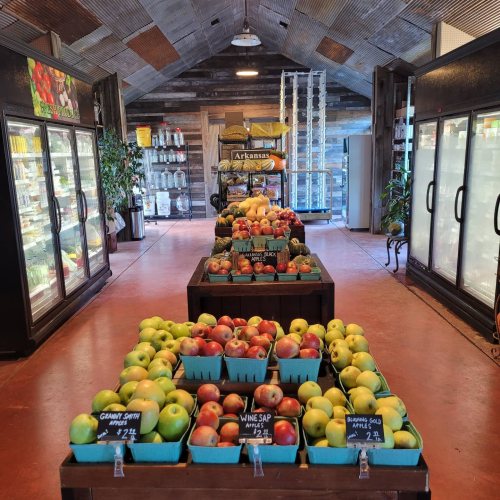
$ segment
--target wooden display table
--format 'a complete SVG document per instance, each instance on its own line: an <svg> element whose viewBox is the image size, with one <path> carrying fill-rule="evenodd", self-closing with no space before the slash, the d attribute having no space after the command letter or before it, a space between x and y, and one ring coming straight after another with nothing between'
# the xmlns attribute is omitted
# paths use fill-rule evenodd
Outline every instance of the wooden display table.
<svg viewBox="0 0 500 500"><path fill-rule="evenodd" d="M233 282L221 283L210 283L204 274L204 264L207 257L201 259L187 287L189 320L196 322L200 314L205 313L213 314L216 318L226 315L235 318L240 317L248 319L253 316L259 316L266 319L279 321L286 329L294 319L299 318L305 319L309 324L319 323L325 326L334 316L334 283L324 266L316 254L311 254L321 270L321 279L317 281L286 281L237 283Z"/></svg>
<svg viewBox="0 0 500 500"><path fill-rule="evenodd" d="M301 243L305 243L305 225L299 226L290 226L291 233L290 238L297 238ZM222 237L232 237L232 228L228 227L215 227L215 236Z"/></svg>

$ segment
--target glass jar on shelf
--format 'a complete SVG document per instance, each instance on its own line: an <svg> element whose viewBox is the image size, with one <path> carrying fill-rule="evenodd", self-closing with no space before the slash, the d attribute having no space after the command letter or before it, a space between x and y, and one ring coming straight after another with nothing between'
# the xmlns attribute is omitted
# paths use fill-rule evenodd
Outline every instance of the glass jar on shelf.
<svg viewBox="0 0 500 500"><path fill-rule="evenodd" d="M184 145L184 137L183 133L180 128L176 128L174 134L174 145L178 147Z"/></svg>
<svg viewBox="0 0 500 500"><path fill-rule="evenodd" d="M152 139L152 147L158 147L159 140L158 138L158 134L153 134Z"/></svg>
<svg viewBox="0 0 500 500"><path fill-rule="evenodd" d="M174 174L174 187L180 189L186 187L186 181L185 172L181 171L180 167L176 167L178 168Z"/></svg>
<svg viewBox="0 0 500 500"><path fill-rule="evenodd" d="M167 188L174 188L174 178L172 173L166 169L165 170L165 171L167 175Z"/></svg>
<svg viewBox="0 0 500 500"><path fill-rule="evenodd" d="M178 162L182 163L186 161L186 156L184 151L180 150L178 152L177 150L176 158Z"/></svg>
<svg viewBox="0 0 500 500"><path fill-rule="evenodd" d="M176 155L173 149L171 149L169 150L168 159L169 163L175 163L176 161Z"/></svg>
<svg viewBox="0 0 500 500"><path fill-rule="evenodd" d="M187 195L183 192L181 192L181 194L177 197L176 202L176 206L178 211L182 213L184 212L188 212L189 210L189 199Z"/></svg>

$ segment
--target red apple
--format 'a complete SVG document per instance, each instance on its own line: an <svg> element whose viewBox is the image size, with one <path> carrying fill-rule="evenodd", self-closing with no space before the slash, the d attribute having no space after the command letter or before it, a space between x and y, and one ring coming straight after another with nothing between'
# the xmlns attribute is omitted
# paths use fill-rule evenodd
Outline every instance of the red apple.
<svg viewBox="0 0 500 500"><path fill-rule="evenodd" d="M301 412L301 405L297 399L288 397L284 397L281 402L277 407L277 411L279 416L294 417L298 417Z"/></svg>
<svg viewBox="0 0 500 500"><path fill-rule="evenodd" d="M239 427L238 423L234 422L229 422L224 424L220 430L220 439L221 443L228 443L239 444Z"/></svg>
<svg viewBox="0 0 500 500"><path fill-rule="evenodd" d="M296 268L292 267L287 267L286 272L288 274L297 274L298 272Z"/></svg>
<svg viewBox="0 0 500 500"><path fill-rule="evenodd" d="M283 393L280 387L272 384L264 385L264 386L260 393L260 399L262 402L262 406L266 406L270 408L274 408L280 404L283 398Z"/></svg>
<svg viewBox="0 0 500 500"><path fill-rule="evenodd" d="M230 394L224 398L223 405L224 413L229 413L238 414L244 410L245 404L242 398L238 394Z"/></svg>
<svg viewBox="0 0 500 500"><path fill-rule="evenodd" d="M217 447L222 447L220 448L227 447L232 447L237 446L233 443L227 442L219 442L217 445Z"/></svg>
<svg viewBox="0 0 500 500"><path fill-rule="evenodd" d="M217 274L220 275L228 275L229 273L230 272L226 269L220 269Z"/></svg>
<svg viewBox="0 0 500 500"><path fill-rule="evenodd" d="M301 226L302 224L302 222L300 220L296 219L293 223L294 226Z"/></svg>
<svg viewBox="0 0 500 500"><path fill-rule="evenodd" d="M316 349L316 350L320 348L320 341L319 337L312 333L307 333L302 336L300 346L301 349Z"/></svg>
<svg viewBox="0 0 500 500"><path fill-rule="evenodd" d="M248 231L248 226L245 224L240 224L238 230L240 231L238 232L244 231Z"/></svg>
<svg viewBox="0 0 500 500"><path fill-rule="evenodd" d="M251 347L255 346L259 346L263 348L268 352L271 347L271 343L270 340L263 335L259 335L259 336L252 337L250 341L250 345ZM265 334L268 335L270 334Z"/></svg>
<svg viewBox="0 0 500 500"><path fill-rule="evenodd" d="M257 387L254 392L254 399L258 406L263 406L263 404L260 398L260 394L264 386L265 385L261 385Z"/></svg>
<svg viewBox="0 0 500 500"><path fill-rule="evenodd" d="M250 228L258 227L259 228L261 227L260 222L256 221L254 221L250 226Z"/></svg>
<svg viewBox="0 0 500 500"><path fill-rule="evenodd" d="M253 268L250 264L249 266L245 266L241 268L241 274L247 274L245 275L253 274Z"/></svg>
<svg viewBox="0 0 500 500"><path fill-rule="evenodd" d="M291 267L296 269L297 268L297 264L293 261L291 261L287 263L287 268L290 268Z"/></svg>
<svg viewBox="0 0 500 500"><path fill-rule="evenodd" d="M306 264L299 266L299 272L302 273L311 273L311 267L308 265L304 265Z"/></svg>
<svg viewBox="0 0 500 500"><path fill-rule="evenodd" d="M241 275L242 274L241 270L238 270L234 272L234 275Z"/></svg>
<svg viewBox="0 0 500 500"><path fill-rule="evenodd" d="M235 414L224 414L223 417L226 418L237 418L239 417Z"/></svg>
<svg viewBox="0 0 500 500"><path fill-rule="evenodd" d="M242 219L238 219L236 222L239 224L243 224L246 225L246 221Z"/></svg>
<svg viewBox="0 0 500 500"><path fill-rule="evenodd" d="M203 404L200 409L200 413L204 411L211 411L215 413L218 417L222 417L224 412L223 411L223 407L218 403L214 401L210 401Z"/></svg>
<svg viewBox="0 0 500 500"><path fill-rule="evenodd" d="M218 321L217 325L224 325L228 327L232 330L234 330L234 324L232 320L229 316L222 316Z"/></svg>
<svg viewBox="0 0 500 500"><path fill-rule="evenodd" d="M267 338L270 342L274 341L274 338L268 333L264 333L259 336Z"/></svg>
<svg viewBox="0 0 500 500"><path fill-rule="evenodd" d="M222 356L223 352L224 352L223 349L222 345L217 342L213 341L211 341L206 344L202 350L201 355L205 357L211 357Z"/></svg>
<svg viewBox="0 0 500 500"><path fill-rule="evenodd" d="M244 343L245 349L245 356L248 351L250 347L250 346L249 342L245 341L242 343Z"/></svg>
<svg viewBox="0 0 500 500"><path fill-rule="evenodd" d="M263 347L259 346L252 346L248 351L246 355L247 358L254 359L266 359L267 355L266 351Z"/></svg>
<svg viewBox="0 0 500 500"><path fill-rule="evenodd" d="M198 344L195 339L190 338L186 338L180 343L180 347L179 350L180 354L187 356L197 356L199 352L200 349ZM206 342L202 339L204 343Z"/></svg>
<svg viewBox="0 0 500 500"><path fill-rule="evenodd" d="M282 263L278 263L276 267L276 271L279 273L285 273L287 268L286 264Z"/></svg>
<svg viewBox="0 0 500 500"><path fill-rule="evenodd" d="M220 392L217 386L213 384L203 384L198 388L197 395L197 401L200 406L208 402L218 402L220 398Z"/></svg>
<svg viewBox="0 0 500 500"><path fill-rule="evenodd" d="M206 344L206 342L204 338L198 336L198 337L193 338L193 339L197 344L199 348L199 354L202 349L203 349Z"/></svg>
<svg viewBox="0 0 500 500"><path fill-rule="evenodd" d="M262 274L264 269L264 265L260 262L258 262L253 265L254 273L258 274Z"/></svg>
<svg viewBox="0 0 500 500"><path fill-rule="evenodd" d="M260 226L256 227L252 227L250 230L250 235L255 236L260 236L262 235L262 231L260 227Z"/></svg>
<svg viewBox="0 0 500 500"><path fill-rule="evenodd" d="M242 341L236 339L232 339L226 343L225 348L225 353L227 357L238 358L243 358L246 353L245 343Z"/></svg>
<svg viewBox="0 0 500 500"><path fill-rule="evenodd" d="M191 338L200 337L204 339L208 338L209 332L209 328L206 324L202 323L197 323L191 327Z"/></svg>
<svg viewBox="0 0 500 500"><path fill-rule="evenodd" d="M250 341L252 337L259 336L259 330L253 326L245 326L240 330L239 335L239 339L245 341Z"/></svg>
<svg viewBox="0 0 500 500"><path fill-rule="evenodd" d="M217 274L220 269L220 266L218 262L210 262L207 267L207 270L209 274Z"/></svg>
<svg viewBox="0 0 500 500"><path fill-rule="evenodd" d="M279 236L285 236L285 234L284 230L280 227L274 229L274 235L276 239Z"/></svg>
<svg viewBox="0 0 500 500"><path fill-rule="evenodd" d="M247 326L247 322L245 319L239 318L234 318L233 321L235 328L238 327L240 327Z"/></svg>
<svg viewBox="0 0 500 500"><path fill-rule="evenodd" d="M262 234L268 236L273 235L274 233L274 228L271 226L264 226L262 229Z"/></svg>
<svg viewBox="0 0 500 500"><path fill-rule="evenodd" d="M263 268L263 273L266 274L274 274L275 272L275 268L273 267L274 266L268 265Z"/></svg>
<svg viewBox="0 0 500 500"><path fill-rule="evenodd" d="M291 423L286 420L281 420L276 422L274 428L274 440L277 445L283 445L283 446L296 444L297 439L297 435L294 427Z"/></svg>
<svg viewBox="0 0 500 500"><path fill-rule="evenodd" d="M299 358L304 359L316 359L320 357L319 352L315 349L301 349L299 353Z"/></svg>
<svg viewBox="0 0 500 500"><path fill-rule="evenodd" d="M231 261L225 260L221 262L221 268L227 270L227 271L231 271L232 267L232 265Z"/></svg>
<svg viewBox="0 0 500 500"><path fill-rule="evenodd" d="M293 358L298 356L300 351L300 347L298 343L293 338L289 337L282 337L276 344L275 348L276 354L279 358L288 359Z"/></svg>
<svg viewBox="0 0 500 500"><path fill-rule="evenodd" d="M250 238L250 233L246 230L240 230L240 233L239 238L243 240L249 240Z"/></svg>
<svg viewBox="0 0 500 500"><path fill-rule="evenodd" d="M274 337L275 339L277 332L277 328L275 324L273 322L265 320L263 320L257 325L257 329L259 332L259 334L267 333Z"/></svg>
<svg viewBox="0 0 500 500"><path fill-rule="evenodd" d="M212 447L216 447L218 443L219 437L215 429L211 427L207 426L202 426L195 429L191 437L191 445L195 446Z"/></svg>
<svg viewBox="0 0 500 500"><path fill-rule="evenodd" d="M234 338L233 332L231 328L225 325L217 325L212 331L210 339L218 343L223 347L225 346L228 341Z"/></svg>
<svg viewBox="0 0 500 500"><path fill-rule="evenodd" d="M241 239L239 238L240 232L239 230L238 230L236 231L234 231L232 235L232 239L234 240Z"/></svg>
<svg viewBox="0 0 500 500"><path fill-rule="evenodd" d="M219 425L219 419L218 415L214 412L210 410L202 410L198 415L196 419L196 427L209 426L216 430L218 429Z"/></svg>
<svg viewBox="0 0 500 500"><path fill-rule="evenodd" d="M286 232L290 231L290 229L288 225L284 225L283 227L282 225L282 229Z"/></svg>

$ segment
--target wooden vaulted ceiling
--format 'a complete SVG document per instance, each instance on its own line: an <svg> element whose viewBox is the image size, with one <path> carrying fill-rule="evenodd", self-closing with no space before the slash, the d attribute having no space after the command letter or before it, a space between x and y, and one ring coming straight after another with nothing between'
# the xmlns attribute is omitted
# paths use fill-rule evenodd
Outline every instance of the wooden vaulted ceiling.
<svg viewBox="0 0 500 500"><path fill-rule="evenodd" d="M116 71L123 78L125 103L131 102L187 69L229 47L233 35L241 31L245 9L245 0L0 0L0 33L31 43L49 30L58 33L63 43L63 59L98 80ZM430 60L432 25L443 21L475 37L480 36L500 26L500 0L246 0L251 29L259 35L264 45L307 67L327 70L329 78L365 96L371 96L371 77L374 66L381 65L407 74Z"/></svg>

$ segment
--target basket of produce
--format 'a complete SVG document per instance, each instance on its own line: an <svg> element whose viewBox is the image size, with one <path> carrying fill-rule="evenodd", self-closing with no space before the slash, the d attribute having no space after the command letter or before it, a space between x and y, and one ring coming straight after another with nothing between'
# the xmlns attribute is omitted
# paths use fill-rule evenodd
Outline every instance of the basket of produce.
<svg viewBox="0 0 500 500"><path fill-rule="evenodd" d="M340 419L331 420L326 426L328 428L326 436L314 438L309 435L303 427L303 432L306 450L311 464L346 465L354 465L358 462L359 448L348 448L346 444L342 446L336 445L335 436L341 433L342 427L345 434L345 424L342 426L342 422L335 421Z"/></svg>
<svg viewBox="0 0 500 500"><path fill-rule="evenodd" d="M211 380L219 380L221 376L223 347L217 342L211 341L206 343L204 347L200 350L195 350L194 346L191 355L180 354L180 357L183 363L186 378L190 379Z"/></svg>
<svg viewBox="0 0 500 500"><path fill-rule="evenodd" d="M373 394L386 395L390 394L390 389L385 379L382 374L378 372L368 371L360 372L360 370L353 366L348 366L340 372L338 380L339 385L343 392L347 394L349 390L359 387L365 387L370 390Z"/></svg>
<svg viewBox="0 0 500 500"><path fill-rule="evenodd" d="M235 282L252 282L253 272L249 274L243 274L241 270L232 270L231 273L232 281Z"/></svg>
<svg viewBox="0 0 500 500"><path fill-rule="evenodd" d="M210 282L225 282L229 281L230 272L232 265L229 260L218 259L217 257L211 257L205 261L205 272L206 272Z"/></svg>
<svg viewBox="0 0 500 500"><path fill-rule="evenodd" d="M355 352L350 355L344 349L333 349L330 355L330 358L332 369L337 379L339 378L341 372L346 368L345 363L349 362L349 366L357 368L360 373L366 371L379 372L378 367L370 352ZM353 377L356 371L351 370L350 376ZM349 356L348 361L345 358L346 353ZM364 375L362 379L368 376Z"/></svg>
<svg viewBox="0 0 500 500"><path fill-rule="evenodd" d="M237 382L246 382L261 383L265 380L270 354L272 350L272 343L266 338L258 339L254 344L240 340L235 338L226 344L224 360L228 371L230 381Z"/></svg>
<svg viewBox="0 0 500 500"><path fill-rule="evenodd" d="M252 241L252 245L254 249L257 248L265 248L266 246L266 236L265 236L259 235L261 236L251 236Z"/></svg>
<svg viewBox="0 0 500 500"><path fill-rule="evenodd" d="M270 237L267 241L267 246L268 250L273 251L282 251L286 249L287 243L287 239L280 239L272 237Z"/></svg>
<svg viewBox="0 0 500 500"><path fill-rule="evenodd" d="M96 443L84 444L75 444L70 442L68 446L73 450L76 461L80 463L113 463L115 455L115 446L112 444L100 444ZM125 452L125 444L119 444L122 456Z"/></svg>
<svg viewBox="0 0 500 500"><path fill-rule="evenodd" d="M319 353L320 344L320 340L314 333L306 333L302 338L300 344L298 340L291 337L286 337L282 338L276 343L275 350L278 363L281 383L302 383L306 381L316 381L317 379L321 362L321 357Z"/></svg>
<svg viewBox="0 0 500 500"><path fill-rule="evenodd" d="M299 278L297 266L295 262L291 261L286 264L282 263L277 264L276 268L279 281L295 281Z"/></svg>
<svg viewBox="0 0 500 500"><path fill-rule="evenodd" d="M307 265L303 265L299 267L299 276L301 281L315 281L320 280L321 272L320 268L318 267L311 268L311 267Z"/></svg>
<svg viewBox="0 0 500 500"><path fill-rule="evenodd" d="M239 252L247 252L251 251L252 246L252 242L250 239L246 240L242 239L233 239L233 245L234 251Z"/></svg>
<svg viewBox="0 0 500 500"><path fill-rule="evenodd" d="M271 384L263 384L255 389L254 396L250 412L254 412L262 408L275 410L278 416L301 418L303 413L303 408L297 398L297 395L283 395L282 391L279 386Z"/></svg>
<svg viewBox="0 0 500 500"><path fill-rule="evenodd" d="M239 395L234 393L227 395L220 395L219 389L214 384L202 384L198 390L198 404L194 416L197 417L201 411L208 410L214 411L220 418L224 415L237 415L240 413L247 411L248 403L248 397Z"/></svg>

